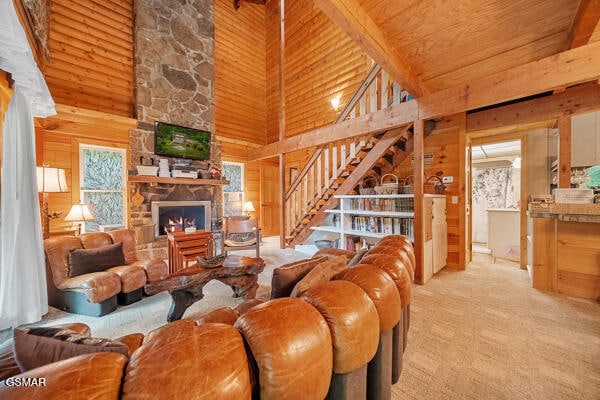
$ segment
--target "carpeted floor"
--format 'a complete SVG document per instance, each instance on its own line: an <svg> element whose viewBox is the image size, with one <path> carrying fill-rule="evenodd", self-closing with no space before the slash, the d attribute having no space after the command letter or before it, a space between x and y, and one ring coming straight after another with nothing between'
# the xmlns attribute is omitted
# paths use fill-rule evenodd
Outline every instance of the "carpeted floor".
<svg viewBox="0 0 600 400"><path fill-rule="evenodd" d="M515 263L499 261L493 265L490 255L478 254L465 272L444 269L423 286L413 285L411 306L411 324L403 371L399 383L393 387L393 399L600 399L600 303L540 292L532 288L527 272L517 268ZM160 293L99 318L70 314L54 309L36 326L78 321L89 324L94 336L115 338L133 332L145 333L165 323L170 301L168 293ZM259 278L259 284L269 285L272 268L308 256L290 249L279 250L277 238L266 238L260 252L267 266ZM185 315L224 306L235 306L242 300L231 298L231 289L218 281L205 285L205 298L190 307ZM10 332L0 332L0 344L9 337ZM252 255L252 250L235 254Z"/></svg>
<svg viewBox="0 0 600 400"><path fill-rule="evenodd" d="M465 273L444 269L424 286L413 286L411 305L411 323L403 370L399 383L393 387L393 399L600 399L600 305L596 302L543 293L533 289L527 272L518 268L516 264L498 259L496 264L491 263L491 256L477 254Z"/></svg>

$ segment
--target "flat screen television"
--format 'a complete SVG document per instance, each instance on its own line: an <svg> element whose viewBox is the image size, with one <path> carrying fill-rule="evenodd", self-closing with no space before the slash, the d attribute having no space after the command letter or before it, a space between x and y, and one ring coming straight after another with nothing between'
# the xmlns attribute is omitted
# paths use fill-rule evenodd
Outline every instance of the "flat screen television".
<svg viewBox="0 0 600 400"><path fill-rule="evenodd" d="M210 160L210 132L202 130L180 126L159 121L155 121L154 127L155 135L155 154L161 156L199 160Z"/></svg>

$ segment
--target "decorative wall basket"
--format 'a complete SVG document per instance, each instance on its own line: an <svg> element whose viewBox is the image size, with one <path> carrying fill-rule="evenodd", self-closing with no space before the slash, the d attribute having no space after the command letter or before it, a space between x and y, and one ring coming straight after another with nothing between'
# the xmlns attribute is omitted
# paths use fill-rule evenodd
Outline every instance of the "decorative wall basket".
<svg viewBox="0 0 600 400"><path fill-rule="evenodd" d="M436 175L434 175L427 178L424 183L423 192L427 194L445 194L446 187L441 178Z"/></svg>

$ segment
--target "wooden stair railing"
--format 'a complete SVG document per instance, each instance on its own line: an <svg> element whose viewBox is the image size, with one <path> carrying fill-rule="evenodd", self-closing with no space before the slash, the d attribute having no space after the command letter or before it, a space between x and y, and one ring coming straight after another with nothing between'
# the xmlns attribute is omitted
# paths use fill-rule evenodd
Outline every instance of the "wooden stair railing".
<svg viewBox="0 0 600 400"><path fill-rule="evenodd" d="M365 152L365 156L356 162L354 170L345 177L338 177L336 188L331 188L321 197L313 199L311 206L307 207L306 211L296 218L296 222L287 241L288 245L291 246L302 243L312 234L311 226L315 226L321 224L325 219L327 215L323 210L333 208L337 205L338 199L333 196L336 194L345 194L350 193L363 177L386 151L397 142L401 140L406 134L407 127L388 131L376 141L377 143L367 152Z"/></svg>
<svg viewBox="0 0 600 400"><path fill-rule="evenodd" d="M345 141L341 141L318 146L303 167L296 178L292 180L283 197L283 203L285 211L285 221L286 243L291 246L301 243L312 233L310 227L321 223L325 216L321 209L332 197L333 193L342 194L349 193L376 162L385 155L387 148L382 148L381 140L390 132L383 135L373 135ZM374 64L357 91L337 119L337 123L383 109L392 104L396 104L406 100L408 95L397 82L390 80L386 72L378 65ZM362 165L365 158L374 159L366 170ZM401 134L397 137L393 134L394 140L387 146L389 147L403 139ZM354 184L346 183L351 176ZM393 152L387 156L393 162ZM377 157L371 152L376 147Z"/></svg>

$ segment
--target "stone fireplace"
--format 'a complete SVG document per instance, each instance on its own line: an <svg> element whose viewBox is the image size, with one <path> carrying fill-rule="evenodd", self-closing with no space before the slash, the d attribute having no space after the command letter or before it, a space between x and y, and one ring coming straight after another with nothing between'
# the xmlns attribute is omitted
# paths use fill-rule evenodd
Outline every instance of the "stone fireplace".
<svg viewBox="0 0 600 400"><path fill-rule="evenodd" d="M158 158L154 153L154 122L158 120L183 126L211 131L210 161L191 161L202 170L212 166L221 169L221 150L214 140L214 7L213 2L166 2L162 0L137 0L135 6L135 40L136 112L138 123L137 128L130 131L130 154L129 169L134 171L142 158L148 166L151 160L158 166ZM218 185L205 185L166 183L137 183L130 183L130 223L134 228L154 224L152 216L152 203L166 201L193 201L210 202L212 209L205 215L207 228L218 226L222 210L222 187ZM140 258L158 257L167 259L166 236L159 236L154 240L139 246L138 251ZM175 160L169 159L171 165Z"/></svg>
<svg viewBox="0 0 600 400"><path fill-rule="evenodd" d="M191 228L199 230L211 230L211 201L155 201L151 203L153 224L155 228L155 238L170 232L176 232L183 231L187 228Z"/></svg>

